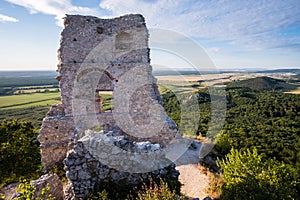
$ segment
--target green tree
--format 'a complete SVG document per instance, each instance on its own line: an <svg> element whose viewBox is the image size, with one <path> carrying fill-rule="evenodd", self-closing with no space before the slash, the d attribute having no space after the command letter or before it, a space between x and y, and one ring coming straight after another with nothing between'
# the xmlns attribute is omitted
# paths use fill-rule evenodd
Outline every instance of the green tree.
<svg viewBox="0 0 300 200"><path fill-rule="evenodd" d="M0 174L1 180L0 184L5 182L7 178L12 179L9 181L14 181L13 179L24 176L31 176L33 172L34 172L40 168L40 154L39 145L36 139L37 134L34 130L34 128L30 122L19 122L15 120L11 121L7 121L1 122L0 127Z"/></svg>
<svg viewBox="0 0 300 200"><path fill-rule="evenodd" d="M283 162L279 162L273 159L264 160L262 155L259 155L256 149L252 151L248 150L244 152L232 149L225 159L217 162L221 168L223 173L224 184L222 188L222 192L221 199L235 199L239 200L241 199L266 200L271 199L269 200L296 199L296 182L294 178L294 171Z"/></svg>

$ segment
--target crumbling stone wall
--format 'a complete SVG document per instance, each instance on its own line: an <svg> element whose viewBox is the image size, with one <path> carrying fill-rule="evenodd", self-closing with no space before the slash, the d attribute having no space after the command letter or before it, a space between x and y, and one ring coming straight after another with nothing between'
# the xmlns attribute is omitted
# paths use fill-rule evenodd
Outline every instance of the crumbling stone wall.
<svg viewBox="0 0 300 200"><path fill-rule="evenodd" d="M99 126L103 127L101 134L112 134L116 137L126 137L114 144L128 154L142 153L136 148L126 148L116 143L133 144L138 147L146 142L150 143L147 148L155 146L161 151L175 138L181 138L176 125L168 116L163 109L161 99L155 79L152 74L152 69L150 63L148 43L148 32L144 19L141 15L127 15L112 19L101 19L89 16L67 15L64 20L65 27L61 35L61 42L59 52L58 77L61 93L62 104L52 106L43 122L38 139L41 144L42 161L46 171L64 160L67 177L71 183L70 187L76 198L85 198L87 192L94 187L95 183L106 179L115 181L124 180L130 184L136 184L149 175L159 176L168 174L177 179L178 174L168 158L158 159L157 163L161 162L161 168L153 170L130 172L112 167L118 165L114 159L102 159L96 151L104 137L95 137L96 132L87 138L87 130ZM101 101L98 91L113 91L114 107L113 112L102 112ZM143 152L147 156L155 151ZM111 148L105 155L113 154Z"/></svg>
<svg viewBox="0 0 300 200"><path fill-rule="evenodd" d="M64 195L63 194L63 184L59 177L55 174L46 174L42 176L39 179L32 181L32 183L35 187L35 197L37 197L41 195L43 189L47 189L48 190L47 192L52 195L52 197L56 199L57 200L62 200Z"/></svg>
<svg viewBox="0 0 300 200"><path fill-rule="evenodd" d="M161 163L160 159L154 160L158 163L151 163L143 162L147 165L150 165L149 168L153 165L158 164L164 167L151 171L142 173L132 173L125 167L135 167L135 162L140 162L141 158L134 158L130 160L124 156L123 159L119 159L120 156L123 156L121 151L125 152L132 151L143 154L155 154L155 152L160 150L160 146L157 144L152 144L149 142L134 142L125 136L116 136L114 131L109 131L106 135L102 132L98 133L92 131L88 131L97 137L99 144L95 143L92 151L85 148L86 141L81 141L77 142L73 149L69 151L65 160L64 161L68 179L72 182L72 195L68 194L70 200L74 196L78 198L85 198L87 193L93 189L95 185L109 182L114 184L116 188L122 188L125 184L128 189L131 189L141 184L141 182L149 180L149 176L153 180L158 181L159 177L166 177L176 180L178 179L179 173L175 168L175 164L171 162ZM98 151L102 152L100 156L104 160L109 160L109 165L104 165L99 158L96 159L93 155L93 150ZM103 140L109 140L115 145L104 145ZM120 166L124 167L124 170L116 170ZM117 157L117 159L109 158L107 157ZM117 165L116 169L111 165ZM128 161L133 164L127 164Z"/></svg>

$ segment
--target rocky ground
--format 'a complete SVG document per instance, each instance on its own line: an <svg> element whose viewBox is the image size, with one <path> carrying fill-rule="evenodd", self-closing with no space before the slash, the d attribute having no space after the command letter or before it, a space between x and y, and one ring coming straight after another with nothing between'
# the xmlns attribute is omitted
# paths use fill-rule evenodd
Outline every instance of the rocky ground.
<svg viewBox="0 0 300 200"><path fill-rule="evenodd" d="M186 196L192 198L197 198L202 199L208 196L206 195L205 190L208 185L208 176L200 172L201 171L197 168L197 164L198 164L200 159L199 157L199 153L201 145L201 143L199 142L194 142L193 144L194 148L189 148L179 159L175 161L176 167L177 165L176 169L179 170L180 174L179 179L180 181L183 185L181 189L182 193Z"/></svg>

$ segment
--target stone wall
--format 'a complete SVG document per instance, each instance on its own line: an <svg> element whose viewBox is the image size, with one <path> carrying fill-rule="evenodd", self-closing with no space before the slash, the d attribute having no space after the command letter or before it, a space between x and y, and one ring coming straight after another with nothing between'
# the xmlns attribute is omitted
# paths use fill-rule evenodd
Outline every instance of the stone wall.
<svg viewBox="0 0 300 200"><path fill-rule="evenodd" d="M44 189L48 190L47 193L53 195L51 196L57 200L62 200L64 195L63 194L63 184L62 182L56 174L46 174L42 176L39 179L32 181L32 183L35 187L35 194L34 192L35 197L39 197Z"/></svg>
<svg viewBox="0 0 300 200"><path fill-rule="evenodd" d="M136 162L140 162L143 160L139 157L132 157L132 160L121 154L130 151L143 154L147 154L147 159L150 153L154 155L156 151L160 151L160 144L152 144L149 142L134 142L125 136L115 135L112 130L107 133L88 131L89 133L94 135L99 142L95 142L94 145L88 145L93 148L86 149L85 145L90 138L87 137L76 143L76 144L72 150L68 152L66 159L64 161L67 178L69 179L72 184L72 192L76 198L85 198L87 193L93 189L96 184L108 182L113 183L118 188L126 187L132 189L136 186L140 185L143 181L147 181L150 177L154 180L158 180L158 178L167 176L172 179L177 180L180 173L175 168L175 164L166 159L164 164L160 158L154 160L158 163L146 163L151 170L151 164L154 165L158 164L164 166L156 170L143 173L133 173L129 171L138 171L138 169L134 170L125 169L128 167L135 168ZM93 155L95 150L102 153L95 158ZM113 145L106 145L102 142L110 140ZM121 166L123 170L119 170ZM100 162L105 159L105 162ZM72 199L72 196L68 198Z"/></svg>
<svg viewBox="0 0 300 200"><path fill-rule="evenodd" d="M178 175L172 162L166 156L164 148L174 140L180 138L176 124L168 117L163 108L161 99L155 79L152 74L152 68L150 64L148 41L148 32L144 19L141 15L127 15L112 19L101 19L89 16L67 15L64 20L65 27L61 35L61 42L59 52L58 77L61 93L62 104L53 105L43 121L38 139L41 144L42 161L45 171L49 171L56 165L64 160L65 167L70 184L70 189L76 198L84 198L89 190L93 188L96 183L106 179L114 181L123 180L129 184L136 184L150 175L162 176L169 173L177 180ZM98 91L112 91L113 95L114 105L112 112L102 112L101 98ZM101 134L112 134L116 137L125 137L126 139L110 143L112 146L105 150L103 141L110 140L102 136L98 139L95 132L91 135L88 131L100 126L103 130ZM136 153L141 160L130 160L134 163L125 165L121 164L120 155L129 155L129 161ZM149 148L159 145L159 152L141 152L137 147L147 143ZM133 144L132 149L124 149L119 143ZM101 149L95 152L94 143ZM114 160L114 155L118 155L119 160ZM101 158L104 154L107 158ZM155 159L156 153L159 158Z"/></svg>

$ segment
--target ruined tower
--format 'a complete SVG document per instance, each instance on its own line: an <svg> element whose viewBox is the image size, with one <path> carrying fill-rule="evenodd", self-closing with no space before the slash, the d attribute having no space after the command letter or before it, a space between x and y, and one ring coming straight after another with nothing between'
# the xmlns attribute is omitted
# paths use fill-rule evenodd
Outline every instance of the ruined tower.
<svg viewBox="0 0 300 200"><path fill-rule="evenodd" d="M72 184L72 189L76 197L80 198L100 180L107 178L116 182L121 179L133 184L137 182L140 177L144 178L152 174L161 175L170 174L176 179L178 174L169 158L162 158L161 154L154 155L158 150L163 149L175 139L180 137L176 124L167 116L161 104L161 97L158 91L156 80L153 76L150 63L148 43L148 32L144 19L141 15L127 15L112 19L101 19L89 16L67 15L64 20L65 27L62 33L59 52L58 77L60 87L62 104L52 106L44 119L38 138L41 144L42 161L46 172L64 160L67 177ZM111 92L113 100L113 108L107 111L103 109L101 92ZM153 159L150 163L146 163L142 166L134 167L149 159L150 152ZM122 154L129 157L122 161L116 160L117 156ZM105 146L100 142L109 140L113 147ZM141 153L140 160L131 157L137 153ZM95 127L99 129L100 133L93 131Z"/></svg>

